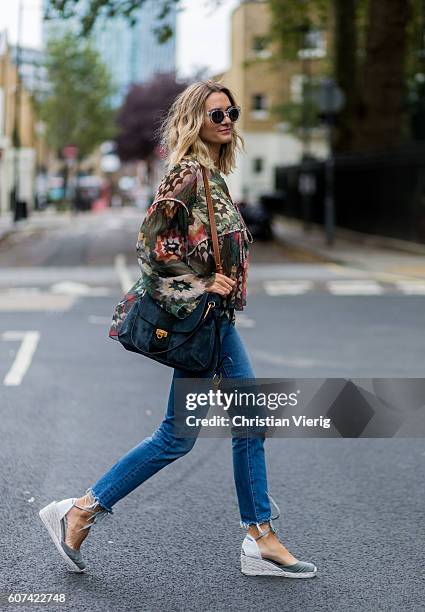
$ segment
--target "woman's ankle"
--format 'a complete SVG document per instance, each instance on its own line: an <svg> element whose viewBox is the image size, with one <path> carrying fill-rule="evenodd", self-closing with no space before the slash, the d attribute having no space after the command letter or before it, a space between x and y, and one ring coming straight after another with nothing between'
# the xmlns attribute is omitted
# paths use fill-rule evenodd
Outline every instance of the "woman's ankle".
<svg viewBox="0 0 425 612"><path fill-rule="evenodd" d="M270 529L270 522L266 522L264 523L259 524L260 530L257 525L258 524L250 525L248 528L248 534L255 538L261 535L266 532ZM268 534L263 537L267 537ZM271 531L268 533L272 533Z"/></svg>
<svg viewBox="0 0 425 612"><path fill-rule="evenodd" d="M105 511L106 513L106 509L99 503L91 492L87 492L86 494L81 497L76 499L74 506L81 511L89 511L90 513L94 512Z"/></svg>

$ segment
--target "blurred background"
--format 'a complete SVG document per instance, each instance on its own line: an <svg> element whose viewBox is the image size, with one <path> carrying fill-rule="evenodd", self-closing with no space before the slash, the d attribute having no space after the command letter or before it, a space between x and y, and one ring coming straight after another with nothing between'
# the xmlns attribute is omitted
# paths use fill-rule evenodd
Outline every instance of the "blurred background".
<svg viewBox="0 0 425 612"><path fill-rule="evenodd" d="M233 480L229 439L202 439L185 459L164 470L119 503L116 516L83 551L93 569L78 586L62 570L38 524L37 510L52 500L81 495L120 456L153 432L163 418L172 370L127 351L107 337L114 307L140 276L135 250L138 230L164 172L164 158L155 134L161 119L178 92L200 77L219 80L232 89L242 110L238 128L247 145L234 173L224 178L253 235L246 308L235 317L258 378L343 378L423 378L424 372L425 320L425 0L2 0L0 14L0 472L3 508L0 592L66 592L68 610L260 610L322 611L423 610L424 595L419 573L423 565L424 531L418 528L423 511L424 438L370 439L267 439L270 492L283 511L277 526L288 549L300 559L314 560L321 575L308 586L243 580L232 560L238 558L241 535ZM361 392L352 417L363 406Z"/></svg>
<svg viewBox="0 0 425 612"><path fill-rule="evenodd" d="M204 77L222 81L233 90L243 110L239 127L248 147L228 181L235 200L240 202L255 231L268 237L270 216L276 213L303 222L305 232L317 225L324 228L328 246L334 243L335 227L425 243L424 167L425 119L425 6L423 0L270 0L266 1L206 0L132 0L126 3L115 0L14 0L3 7L0 28L0 218L19 220L36 211L92 211L107 207L137 206L145 209L154 194L164 166L155 133L160 119L177 93L194 80Z"/></svg>

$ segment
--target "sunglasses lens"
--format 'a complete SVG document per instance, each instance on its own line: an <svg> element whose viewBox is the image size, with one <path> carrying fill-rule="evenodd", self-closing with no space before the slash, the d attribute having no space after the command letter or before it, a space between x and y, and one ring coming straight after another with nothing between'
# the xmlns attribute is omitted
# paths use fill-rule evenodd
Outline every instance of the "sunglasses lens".
<svg viewBox="0 0 425 612"><path fill-rule="evenodd" d="M224 112L220 110L214 110L211 114L211 118L214 123L218 124L222 123L223 120L225 115L224 116Z"/></svg>
<svg viewBox="0 0 425 612"><path fill-rule="evenodd" d="M236 122L239 117L239 109L237 108L233 108L229 109L229 117L232 122Z"/></svg>

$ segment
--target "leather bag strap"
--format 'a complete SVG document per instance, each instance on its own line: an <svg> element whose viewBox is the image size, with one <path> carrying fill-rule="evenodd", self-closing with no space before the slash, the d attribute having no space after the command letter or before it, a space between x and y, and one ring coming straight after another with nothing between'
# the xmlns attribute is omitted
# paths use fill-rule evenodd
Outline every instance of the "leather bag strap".
<svg viewBox="0 0 425 612"><path fill-rule="evenodd" d="M216 226L214 209L212 201L208 178L207 173L205 167L201 165L203 177L205 192L207 201L208 209L209 220L213 245L214 256L216 267L216 272L223 273L223 268L221 262L220 252Z"/></svg>

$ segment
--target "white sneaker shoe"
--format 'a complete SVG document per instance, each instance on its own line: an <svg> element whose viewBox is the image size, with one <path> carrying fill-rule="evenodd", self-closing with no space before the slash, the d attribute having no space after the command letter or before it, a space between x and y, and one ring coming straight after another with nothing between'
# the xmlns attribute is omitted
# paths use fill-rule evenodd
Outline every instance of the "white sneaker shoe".
<svg viewBox="0 0 425 612"><path fill-rule="evenodd" d="M262 537L271 531L276 531L272 528L255 538L247 534L242 544L241 561L241 570L244 575L255 576L278 576L292 578L311 578L316 576L317 568L313 563L298 561L294 564L290 565L285 565L273 560L263 558L256 540Z"/></svg>
<svg viewBox="0 0 425 612"><path fill-rule="evenodd" d="M75 505L77 498L70 498L58 502L54 501L43 508L39 511L39 515L42 521L61 556L66 563L69 569L75 572L81 572L85 571L86 565L82 557L80 550L73 549L65 543L65 537L67 526L67 522L66 515L73 505ZM89 522L80 530L89 528L100 519L108 513L105 511L101 510L99 511L93 511L88 519L94 518L93 522ZM87 508L80 508L80 506L75 506L81 509L87 510Z"/></svg>

